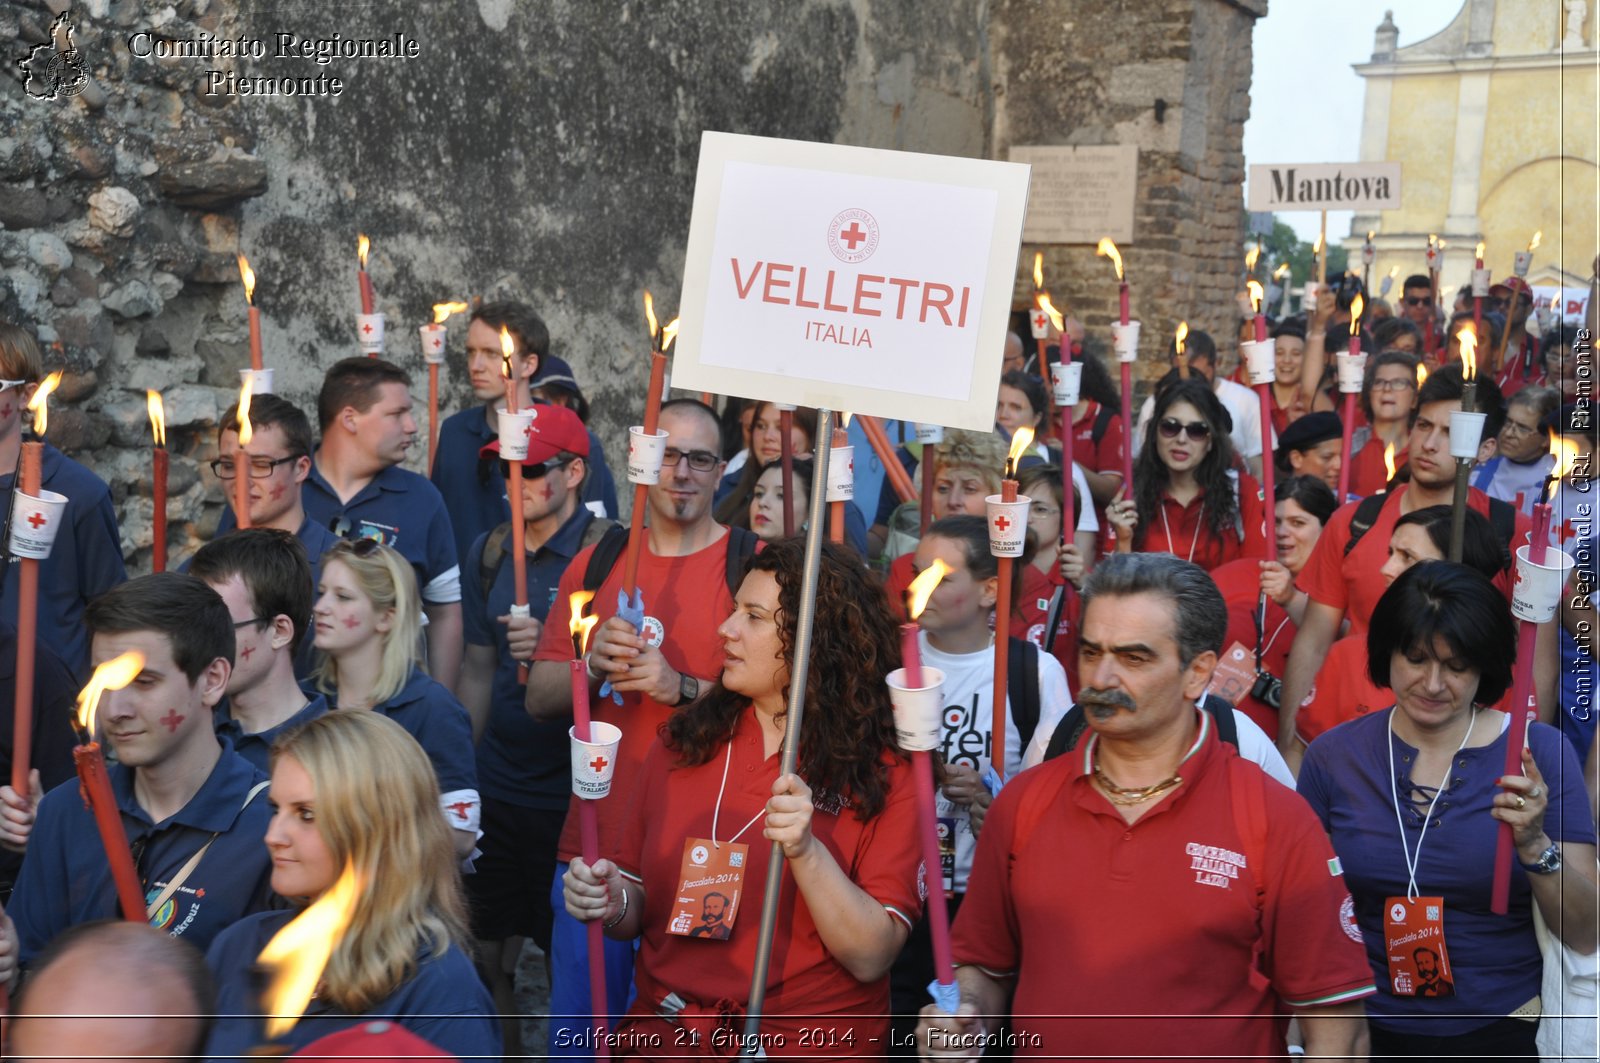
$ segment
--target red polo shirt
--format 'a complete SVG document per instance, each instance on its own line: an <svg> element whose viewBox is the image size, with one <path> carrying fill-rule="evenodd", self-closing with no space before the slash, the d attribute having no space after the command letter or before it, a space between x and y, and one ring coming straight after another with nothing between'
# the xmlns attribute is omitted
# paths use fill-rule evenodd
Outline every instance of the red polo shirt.
<svg viewBox="0 0 1600 1063"><path fill-rule="evenodd" d="M1224 638L1224 651L1236 641L1251 651L1247 663L1253 668L1257 634L1255 618L1259 602L1260 560L1253 558L1244 558L1219 566L1210 573L1222 594L1228 609L1228 628ZM1263 629L1261 667L1281 680L1285 674L1288 654L1297 629L1285 609L1268 599L1265 625ZM1255 697L1246 695L1234 706L1244 712L1270 736L1278 734L1278 711Z"/></svg>
<svg viewBox="0 0 1600 1063"><path fill-rule="evenodd" d="M765 757L759 723L749 708L740 715L732 741L699 766L683 767L658 739L640 769L633 807L615 851L618 867L644 886L643 934L635 975L637 996L618 1032L633 1035L639 1054L681 1059L687 1054L674 1029L654 1014L664 997L674 992L696 1010L730 1000L740 1007L748 1001L771 845L763 836L761 815L779 773L780 755ZM761 1031L768 1054L825 1058L884 1054L889 1023L888 977L861 983L829 954L817 929L817 919L790 874L783 875ZM890 766L888 803L878 815L863 824L849 807L813 813L811 831L851 881L909 927L920 917L920 850L912 764L904 761ZM729 841L749 822L737 841L750 847L730 938L717 941L668 934L687 838L711 839L715 817L718 840ZM822 1027L827 1037L806 1039L801 1029ZM651 1033L660 1034L660 1050L643 1047ZM742 1032L742 1015L733 1028Z"/></svg>
<svg viewBox="0 0 1600 1063"><path fill-rule="evenodd" d="M1073 428L1074 448L1074 461L1086 469L1105 474L1122 475L1122 463L1126 441L1120 411L1115 411L1099 441L1095 441L1093 431L1102 405L1093 399L1086 401L1086 411L1074 420Z"/></svg>
<svg viewBox="0 0 1600 1063"><path fill-rule="evenodd" d="M1286 1051L1281 1001L1293 1007L1321 1007L1359 999L1375 991L1354 917L1340 912L1351 901L1321 825L1300 796L1271 780L1260 780L1266 826L1265 867L1252 868L1232 806L1230 771L1260 772L1218 741L1202 713L1199 736L1180 768L1184 782L1130 826L1091 782L1097 740L1015 778L994 801L979 840L967 894L952 931L955 961L1018 977L1012 1008L1016 1055L1094 1059L1213 1057L1235 1059L1282 1057ZM1055 791L1045 806L1026 799L1036 786ZM1020 824L1018 812L1029 805L1040 811L1036 823ZM1257 881L1266 885L1259 929L1254 894ZM1258 938L1262 963L1251 969Z"/></svg>
<svg viewBox="0 0 1600 1063"><path fill-rule="evenodd" d="M1238 473L1238 531L1218 537L1205 520L1203 512L1205 502L1204 492L1198 494L1186 505L1181 505L1164 492L1161 501L1161 508L1144 528L1143 552L1168 552L1210 570L1241 557L1267 559L1267 545L1263 530L1264 510L1261 498L1262 487L1249 473ZM1115 529L1109 523L1105 525L1111 538L1108 552L1115 547Z"/></svg>
<svg viewBox="0 0 1600 1063"><path fill-rule="evenodd" d="M1017 572L1018 589L1014 592L1016 624L1011 634L1025 638L1043 648L1051 600L1059 587L1065 587L1066 600L1058 623L1053 655L1062 664L1067 676L1070 692L1078 689L1078 634L1077 625L1080 609L1078 591L1062 578L1058 565L1046 574L1031 564L1019 565Z"/></svg>

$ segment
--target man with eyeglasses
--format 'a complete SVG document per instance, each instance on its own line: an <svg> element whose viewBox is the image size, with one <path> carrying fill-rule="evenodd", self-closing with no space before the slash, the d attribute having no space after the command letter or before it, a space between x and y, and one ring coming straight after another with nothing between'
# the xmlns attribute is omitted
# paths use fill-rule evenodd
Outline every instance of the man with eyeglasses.
<svg viewBox="0 0 1600 1063"><path fill-rule="evenodd" d="M518 677L519 665L532 660L562 575L573 558L615 524L597 517L580 502L588 472L589 437L577 413L559 405L540 405L533 423L521 476L529 617L512 616L515 588L510 521L476 537L464 564L463 599L466 656L458 695L473 722L483 835L473 874L465 880L480 968L506 1019L503 1030L506 1056L523 1056L534 1047L522 1045L511 979L525 938L531 938L548 955L551 948L551 893L557 846L571 793L568 720L536 720L524 708L526 692ZM510 471L494 440L481 453L509 484Z"/></svg>
<svg viewBox="0 0 1600 1063"><path fill-rule="evenodd" d="M67 504L49 557L39 562L38 642L55 650L81 684L88 675L88 638L81 621L87 602L127 579L122 556L120 532L109 488L98 476L45 441L42 454L42 488L66 496ZM0 491L9 496L14 492L24 425L32 422L26 407L44 376L41 353L32 336L18 326L0 320ZM0 619L14 626L17 622L18 581L9 564L0 563ZM0 549L8 540L8 526L0 526ZM12 506L8 499L4 505L7 523Z"/></svg>
<svg viewBox="0 0 1600 1063"><path fill-rule="evenodd" d="M679 399L663 404L658 426L668 434L659 482L647 489L648 525L639 552L638 582L646 615L641 630L616 616L624 566L620 557L600 583L586 614L598 617L587 654L594 719L617 725L623 731L610 796L597 804L601 852L615 852L634 781L658 728L676 708L693 702L719 678L724 657L716 626L734 610L729 584L729 551L742 552L754 536L719 525L712 517L713 494L722 472L720 426L713 410L697 401ZM585 927L566 912L559 884L567 862L580 853L577 812L570 809L560 843L552 900L554 916L551 957L550 1054L592 1056L583 1039L590 1012ZM593 547L578 554L564 572L542 633L527 687L526 709L538 720L565 720L572 711L568 664L574 652L568 630L570 594L582 588ZM632 943L607 941L605 956L609 1010L618 1015L625 1008L633 961ZM620 706L597 692L607 679L622 698Z"/></svg>

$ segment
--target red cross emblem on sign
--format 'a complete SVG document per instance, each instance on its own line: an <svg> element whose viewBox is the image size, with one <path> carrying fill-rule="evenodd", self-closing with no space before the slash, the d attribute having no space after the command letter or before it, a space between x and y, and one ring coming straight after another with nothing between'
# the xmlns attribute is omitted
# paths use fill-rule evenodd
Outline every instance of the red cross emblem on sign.
<svg viewBox="0 0 1600 1063"><path fill-rule="evenodd" d="M36 530L48 522L48 518L41 512L34 512L27 517L27 520Z"/></svg>
<svg viewBox="0 0 1600 1063"><path fill-rule="evenodd" d="M362 331L367 334L370 334L373 330L373 326L369 323L364 323L362 326Z"/></svg>
<svg viewBox="0 0 1600 1063"><path fill-rule="evenodd" d="M603 771L609 762L602 756L598 756L588 764L597 774Z"/></svg>
<svg viewBox="0 0 1600 1063"><path fill-rule="evenodd" d="M995 527L1002 532L1007 531L1013 522L1003 513L994 519L994 523Z"/></svg>
<svg viewBox="0 0 1600 1063"><path fill-rule="evenodd" d="M848 245L849 249L853 252L858 244L867 238L867 232L860 227L858 222L852 221L848 228L840 232L839 236L840 240Z"/></svg>

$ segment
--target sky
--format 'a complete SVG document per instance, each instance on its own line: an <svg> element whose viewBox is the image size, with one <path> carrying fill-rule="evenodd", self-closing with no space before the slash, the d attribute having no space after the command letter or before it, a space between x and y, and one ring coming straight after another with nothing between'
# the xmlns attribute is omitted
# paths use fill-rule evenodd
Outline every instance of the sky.
<svg viewBox="0 0 1600 1063"><path fill-rule="evenodd" d="M1271 0L1268 16L1255 24L1250 118L1244 127L1243 144L1247 164L1337 162L1357 161L1366 82L1350 66L1370 59L1375 31L1387 10L1394 10L1400 48L1419 42L1445 28L1467 0L1346 0L1336 5L1310 0ZM1318 226L1317 212L1281 214L1307 242L1315 239ZM1339 241L1349 233L1351 212L1329 212L1329 239ZM1308 122L1307 100L1316 96L1320 118ZM1316 71L1317 80L1307 83L1306 71Z"/></svg>

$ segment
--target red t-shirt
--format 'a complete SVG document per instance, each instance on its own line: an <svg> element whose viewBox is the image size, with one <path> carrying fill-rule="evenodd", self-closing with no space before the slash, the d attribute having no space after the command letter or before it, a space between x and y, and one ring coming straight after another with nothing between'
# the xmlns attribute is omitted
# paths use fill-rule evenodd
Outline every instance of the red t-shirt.
<svg viewBox="0 0 1600 1063"><path fill-rule="evenodd" d="M1377 602L1387 588L1379 571L1388 558L1388 545L1395 524L1401 515L1401 501L1411 485L1403 485L1388 494L1376 520L1347 556L1344 549L1351 537L1351 522L1360 503L1347 503L1332 515L1297 582L1312 600L1342 610L1350 625L1348 635L1362 635L1366 630ZM1481 490L1469 489L1468 506L1487 517L1490 499ZM1513 542L1523 543L1532 526L1528 517L1517 513ZM1511 576L1503 571L1494 581L1509 600Z"/></svg>
<svg viewBox="0 0 1600 1063"><path fill-rule="evenodd" d="M1073 420L1074 461L1086 469L1099 473L1122 475L1123 456L1126 442L1124 429L1119 409L1114 411L1100 440L1096 443L1093 432L1102 405L1093 399L1087 400L1085 413Z"/></svg>
<svg viewBox="0 0 1600 1063"><path fill-rule="evenodd" d="M635 974L637 996L618 1032L625 1035L617 1053L681 1059L687 1054L675 1029L654 1014L664 997L673 992L697 1009L714 1007L719 1001L748 1002L771 845L762 835L762 813L780 769L780 755L765 757L760 725L749 708L740 717L732 741L703 764L684 768L658 739L639 770L632 808L615 851L618 867L644 886L643 933ZM812 911L790 874L783 875L761 1030L768 1054L819 1058L883 1055L888 1031L889 977L861 983L826 951ZM921 863L913 765L904 761L890 767L888 802L879 814L864 824L849 807L825 812L827 802L816 794L811 831L853 883L910 927L921 915ZM731 935L719 941L669 934L688 838L712 839L714 819L718 840L749 845ZM801 1032L821 1027L822 1041ZM651 1034L660 1034L659 1051L648 1044ZM733 1029L742 1033L742 1014Z"/></svg>
<svg viewBox="0 0 1600 1063"><path fill-rule="evenodd" d="M1252 558L1244 558L1219 566L1210 573L1222 594L1228 609L1228 628L1224 638L1224 651L1237 642L1250 651L1247 660L1250 667L1255 665L1254 653L1257 637L1255 617L1259 601L1260 579L1260 560ZM1297 628L1283 608L1269 599L1262 639L1263 649L1261 667L1281 680L1285 675L1288 656ZM1278 711L1255 697L1247 695L1235 705L1273 737L1278 734Z"/></svg>
<svg viewBox="0 0 1600 1063"><path fill-rule="evenodd" d="M1207 1057L1237 1059L1282 1057L1285 1052L1283 1003L1303 1008L1362 999L1374 988L1348 892L1319 821L1300 797L1274 781L1260 780L1267 829L1261 868L1252 867L1233 806L1230 771L1260 772L1221 744L1203 718L1199 738L1180 769L1184 782L1130 826L1091 782L1096 739L1088 737L1078 749L1020 775L997 796L980 835L966 897L953 927L954 961L1017 976L1012 1029L1029 1034L1014 1046L1018 1056L1096 1059ZM1267 889L1258 927L1254 887L1258 873ZM1043 807L1027 798L1036 787L1053 796ZM1019 824L1020 809L1038 809L1037 822ZM1261 947L1259 971L1252 964L1258 940Z"/></svg>
<svg viewBox="0 0 1600 1063"><path fill-rule="evenodd" d="M1078 687L1077 668L1078 635L1077 622L1080 608L1078 592L1061 576L1059 567L1055 567L1048 573L1042 572L1031 563L1018 567L1018 586L1014 594L1016 623L1012 634L1026 638L1037 646L1044 647L1050 603L1058 588L1064 587L1066 597L1058 623L1053 655L1062 665L1067 675L1069 691L1076 691Z"/></svg>
<svg viewBox="0 0 1600 1063"><path fill-rule="evenodd" d="M639 558L638 578L646 615L646 629L663 632L659 647L671 668L704 679L720 677L724 658L716 628L733 611L733 599L727 588L726 567L729 536L725 533L717 542L693 554L680 557L656 557L644 540ZM674 709L637 693L625 693L620 707L608 696L591 698L592 719L617 725L622 732L610 794L596 803L601 853L613 852L638 769L660 726ZM572 657L569 596L580 589L593 546L582 550L563 571L534 659L541 661L569 661ZM598 589L588 611L603 622L615 614L624 566L620 558ZM558 849L559 860L569 860L582 854L576 810L578 798L573 797Z"/></svg>
<svg viewBox="0 0 1600 1063"><path fill-rule="evenodd" d="M1542 364L1540 339L1530 334L1526 334L1518 350L1506 350L1505 363L1495 375L1495 380L1504 398L1508 400L1524 387L1537 384L1542 385L1544 372Z"/></svg>
<svg viewBox="0 0 1600 1063"><path fill-rule="evenodd" d="M1166 552L1210 570L1241 557L1267 559L1261 485L1247 473L1238 471L1238 532L1218 537L1204 521L1204 493L1197 494L1187 505L1181 505L1164 492L1161 502L1161 509L1144 529L1143 552ZM1115 528L1107 522L1104 526L1111 537L1107 552L1115 547Z"/></svg>
<svg viewBox="0 0 1600 1063"><path fill-rule="evenodd" d="M1383 456L1387 444L1374 433L1352 459L1350 493L1362 497L1382 492L1387 488L1388 475ZM1408 457L1408 444L1397 449L1394 459L1396 469L1403 466Z"/></svg>

